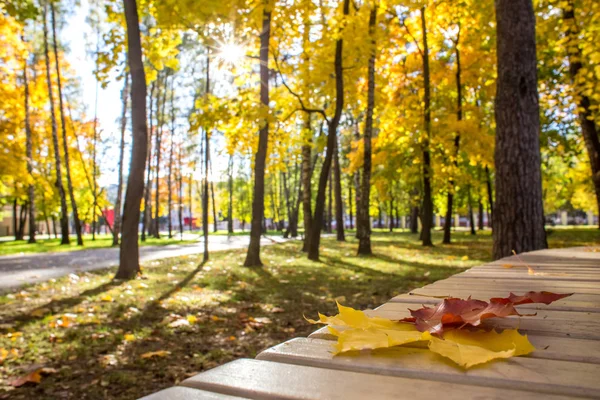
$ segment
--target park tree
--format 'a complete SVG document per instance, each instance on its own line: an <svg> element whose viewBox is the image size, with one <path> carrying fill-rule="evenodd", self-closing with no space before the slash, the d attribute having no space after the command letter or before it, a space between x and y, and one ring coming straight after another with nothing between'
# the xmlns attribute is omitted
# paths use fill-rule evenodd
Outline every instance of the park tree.
<svg viewBox="0 0 600 400"><path fill-rule="evenodd" d="M495 154L496 176L496 200L494 208L494 245L493 254L496 259L508 256L514 251L518 253L540 249L547 247L544 226L540 163L539 132L539 104L537 84L535 31L535 20L532 1L528 0L512 1L500 0L496 2L498 74L495 104L496 126L496 143Z"/></svg>
<svg viewBox="0 0 600 400"><path fill-rule="evenodd" d="M146 91L146 80L143 62L138 12L136 0L124 0L127 29L128 61L132 82L131 91L132 149L130 168L124 204L122 237L120 251L120 259L119 268L114 278L119 279L133 279L139 271L138 227L140 216L140 208L144 186L143 182L147 148Z"/></svg>

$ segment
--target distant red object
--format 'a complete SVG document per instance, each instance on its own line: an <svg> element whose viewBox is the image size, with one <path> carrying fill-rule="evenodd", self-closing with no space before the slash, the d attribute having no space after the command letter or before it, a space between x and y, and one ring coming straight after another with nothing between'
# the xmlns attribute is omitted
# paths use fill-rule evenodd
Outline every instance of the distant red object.
<svg viewBox="0 0 600 400"><path fill-rule="evenodd" d="M192 227L197 228L198 226L197 224L198 218L192 217L191 219ZM189 226L190 224L190 217L184 217L184 224L185 226Z"/></svg>
<svg viewBox="0 0 600 400"><path fill-rule="evenodd" d="M114 209L104 209L103 211L103 215L106 221L109 225L111 227L113 226L115 213L114 214Z"/></svg>

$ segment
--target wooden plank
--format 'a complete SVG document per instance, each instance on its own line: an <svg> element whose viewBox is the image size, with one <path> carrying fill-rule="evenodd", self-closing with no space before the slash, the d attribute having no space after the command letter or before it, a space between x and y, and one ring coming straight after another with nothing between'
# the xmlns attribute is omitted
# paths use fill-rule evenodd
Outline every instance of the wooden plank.
<svg viewBox="0 0 600 400"><path fill-rule="evenodd" d="M242 396L258 399L329 399L360 400L376 398L381 400L414 399L428 399L440 397L460 398L521 399L531 399L533 392L508 388L500 391L490 387L474 386L451 382L443 382L336 370L256 360L241 359L210 370L184 381L182 385L231 395ZM543 398L561 398L557 391ZM587 387L578 391L579 395L588 395ZM571 391L566 396L573 395Z"/></svg>
<svg viewBox="0 0 600 400"><path fill-rule="evenodd" d="M516 389L542 393L576 396L596 397L600 391L600 365L522 357L494 361L482 366L464 370L445 358L426 349L397 347L366 352L350 352L335 357L332 353L332 341L298 338L264 351L257 359L315 367L373 374L379 376L393 376L417 379L425 379L438 382L456 383L503 389Z"/></svg>
<svg viewBox="0 0 600 400"><path fill-rule="evenodd" d="M600 313L600 305L596 302L587 302L571 301L566 304L561 301L556 302L549 305L539 304L525 304L518 306L519 309L528 310L553 310L576 311ZM436 304L441 300L422 296L416 296L408 294L402 294L391 299L390 302L402 302L418 304ZM523 313L530 312L536 312L534 311L523 311Z"/></svg>
<svg viewBox="0 0 600 400"><path fill-rule="evenodd" d="M591 282L600 282L600 276L593 274L569 274L566 276L545 276L529 275L526 273L520 273L514 272L510 269L505 272L499 272L493 271L487 272L478 270L476 267L456 275L463 277L475 279L482 278L488 278L519 279L526 277L533 280L546 280L550 281L555 280Z"/></svg>
<svg viewBox="0 0 600 400"><path fill-rule="evenodd" d="M201 390L186 387L176 386L152 394L144 397L138 400L231 400L242 399L242 398Z"/></svg>
<svg viewBox="0 0 600 400"><path fill-rule="evenodd" d="M563 319L560 318L562 314L570 314L562 311L561 315L554 315L554 318L550 317L545 318L540 316L524 316L522 317L514 316L503 318L490 318L483 321L482 327L487 328L512 329L518 329L528 334L565 337L600 340L600 319L596 318L597 314L593 313L572 313L581 315L567 317ZM366 311L368 315L391 319L399 319L411 316L408 308L411 304L399 303L388 303L375 310ZM550 311L546 314L553 315Z"/></svg>
<svg viewBox="0 0 600 400"><path fill-rule="evenodd" d="M462 274L457 274L446 279L434 282L434 284L438 282L461 282L459 283L478 285L485 284L490 282L494 282L494 284L511 285L520 285L532 287L536 285L547 286L555 286L579 288L598 289L600 286L595 282L564 280L549 280L533 279L533 277L526 276L521 279L506 279L498 277L493 277L474 279L462 276Z"/></svg>
<svg viewBox="0 0 600 400"><path fill-rule="evenodd" d="M450 296L467 299L469 296L486 301L493 297L504 297L508 296L509 292L502 290L498 290L492 287L488 288L481 288L475 289L467 288L463 289L459 288L453 289L440 289L431 285L415 289L410 292L419 294L437 296ZM575 303L584 302L588 302L600 308L600 294L588 294L574 293L573 295L553 302L554 305L568 306ZM523 294L525 291L517 291L517 294Z"/></svg>
<svg viewBox="0 0 600 400"><path fill-rule="evenodd" d="M528 338L537 350L527 357L589 363L596 364L600 364L600 343L596 340L579 339L534 335L528 335ZM316 339L332 341L338 339L330 334L326 327L324 327L312 333L309 337L311 339Z"/></svg>
<svg viewBox="0 0 600 400"><path fill-rule="evenodd" d="M556 284L545 282L528 283L528 282L513 281L513 283L506 283L503 281L490 279L490 280L479 279L475 280L471 279L450 278L438 281L426 286L428 288L451 289L481 289L493 288L498 291L502 291L508 295L511 292L518 294L522 294L529 291L548 291L558 293L570 293L593 294L600 295L600 285L595 285L598 287L586 287L574 286L560 283Z"/></svg>

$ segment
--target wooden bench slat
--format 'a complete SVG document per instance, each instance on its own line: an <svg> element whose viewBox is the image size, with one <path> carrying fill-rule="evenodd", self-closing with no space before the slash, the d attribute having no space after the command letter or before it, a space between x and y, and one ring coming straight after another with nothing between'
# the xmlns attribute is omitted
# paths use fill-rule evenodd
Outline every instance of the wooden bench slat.
<svg viewBox="0 0 600 400"><path fill-rule="evenodd" d="M470 296L473 298L486 301L493 297L505 297L510 293L504 290L498 290L492 287L487 289L483 288L472 289L470 288L438 289L437 287L425 286L425 287L414 289L409 293L418 293L428 295L439 296L443 295L457 297L466 299ZM566 298L551 303L555 305L567 306L573 303L582 302L588 302L594 304L600 309L600 294L588 294L574 293L574 294ZM521 294L524 292L520 292L518 290L516 294Z"/></svg>
<svg viewBox="0 0 600 400"><path fill-rule="evenodd" d="M242 399L241 397L237 397L191 388L179 386L168 388L144 397L138 400L231 400Z"/></svg>
<svg viewBox="0 0 600 400"><path fill-rule="evenodd" d="M522 294L528 291L548 291L558 293L570 293L593 294L600 295L600 284L595 287L581 287L562 284L550 284L546 282L524 283L518 281L508 284L502 281L486 280L480 283L480 280L464 279L455 279L449 278L449 279L438 281L426 286L429 288L451 289L474 290L491 288L503 292L506 296L511 292L518 294Z"/></svg>
<svg viewBox="0 0 600 400"><path fill-rule="evenodd" d="M205 372L182 382L185 386L232 395L263 399L342 399L347 400L376 398L381 400L414 399L430 399L440 397L447 397L450 392L453 398L460 398L524 399L533 397L531 391L509 389L497 390L492 387L474 386L451 382L439 382L413 378L379 375L330 369L319 368L268 361L241 359ZM555 393L544 398L562 398ZM581 393L587 394L587 390L580 390Z"/></svg>
<svg viewBox="0 0 600 400"><path fill-rule="evenodd" d="M516 389L542 393L557 394L572 396L596 396L600 390L600 365L551 360L545 360L522 357L494 361L482 366L464 370L458 367L449 360L426 349L403 347L397 347L366 352L353 352L338 356L332 354L333 345L330 341L298 338L262 352L257 359L323 368L383 375L387 375L418 379L425 379L440 382L448 382L504 389Z"/></svg>
<svg viewBox="0 0 600 400"><path fill-rule="evenodd" d="M561 303L559 301L549 305L539 304L525 304L518 306L519 309L528 310L546 310L569 311L576 311L600 313L600 304L593 302L586 302L572 301L567 304ZM426 297L424 296L417 296L406 294L402 294L391 299L390 302L396 302L420 304L430 305L439 303L440 299Z"/></svg>

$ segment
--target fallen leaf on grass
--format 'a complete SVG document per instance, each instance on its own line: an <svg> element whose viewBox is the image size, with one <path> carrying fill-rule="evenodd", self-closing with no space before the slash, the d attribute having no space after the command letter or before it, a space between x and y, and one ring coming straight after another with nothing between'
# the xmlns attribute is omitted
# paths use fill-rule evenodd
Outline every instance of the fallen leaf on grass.
<svg viewBox="0 0 600 400"><path fill-rule="evenodd" d="M14 387L19 387L24 385L28 383L35 384L39 384L41 381L43 375L50 374L58 372L53 368L40 367L42 368L36 368L32 370L28 373L18 378L16 378L10 381L9 384Z"/></svg>
<svg viewBox="0 0 600 400"><path fill-rule="evenodd" d="M187 319L179 319L169 323L168 327L175 328L184 326L188 326L190 325L190 321Z"/></svg>
<svg viewBox="0 0 600 400"><path fill-rule="evenodd" d="M113 302L113 297L109 295L105 295L101 297L101 301L106 302Z"/></svg>
<svg viewBox="0 0 600 400"><path fill-rule="evenodd" d="M155 357L165 357L171 354L171 352L170 351L160 350L159 351L149 352L145 353L141 355L141 358L146 359L152 358Z"/></svg>
<svg viewBox="0 0 600 400"><path fill-rule="evenodd" d="M135 339L135 335L131 334L126 334L124 337L125 340L128 341L134 341Z"/></svg>

